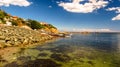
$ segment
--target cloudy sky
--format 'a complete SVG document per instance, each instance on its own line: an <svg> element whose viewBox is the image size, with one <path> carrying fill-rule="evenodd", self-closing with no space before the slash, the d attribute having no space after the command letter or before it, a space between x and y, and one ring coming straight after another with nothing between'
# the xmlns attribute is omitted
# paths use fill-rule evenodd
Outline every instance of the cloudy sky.
<svg viewBox="0 0 120 67"><path fill-rule="evenodd" d="M0 0L0 8L11 14L15 16L18 16L26 19L30 18L31 19L35 19L35 20L47 22L54 25L60 29L60 30L75 31L108 31L120 31L120 0Z"/></svg>

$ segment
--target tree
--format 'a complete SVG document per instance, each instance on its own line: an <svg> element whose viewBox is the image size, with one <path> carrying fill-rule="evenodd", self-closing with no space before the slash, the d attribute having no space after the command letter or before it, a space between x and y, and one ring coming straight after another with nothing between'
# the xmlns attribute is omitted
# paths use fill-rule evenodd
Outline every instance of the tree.
<svg viewBox="0 0 120 67"><path fill-rule="evenodd" d="M0 10L0 20L3 21L1 22L5 24L4 18L7 16L7 13L2 10Z"/></svg>

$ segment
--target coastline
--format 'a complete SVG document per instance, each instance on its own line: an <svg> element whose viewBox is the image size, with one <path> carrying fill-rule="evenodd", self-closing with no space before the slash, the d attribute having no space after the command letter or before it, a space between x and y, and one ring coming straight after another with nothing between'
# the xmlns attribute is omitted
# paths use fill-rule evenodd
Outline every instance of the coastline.
<svg viewBox="0 0 120 67"><path fill-rule="evenodd" d="M20 46L16 46L8 47L0 49L0 57L4 58L4 59L7 58L7 59L5 60L10 59L6 57L10 56L9 55L17 53L22 49L26 49L33 48L37 46L41 46L39 45L43 46L41 45L55 41L59 39L59 37L55 37L49 40L46 40L42 42L33 44L26 45Z"/></svg>
<svg viewBox="0 0 120 67"><path fill-rule="evenodd" d="M16 27L10 26L1 26L0 29L0 48L2 49L8 47L20 46L18 47L22 46L26 46L33 45L43 42L44 42L48 40L52 40L53 39L58 38L58 37L47 34L41 34L40 32L32 30L30 30L23 28Z"/></svg>
<svg viewBox="0 0 120 67"><path fill-rule="evenodd" d="M19 27L13 27L13 26L0 26L0 28L1 30L0 30L0 55L1 55L1 51L3 51L4 52L4 50L9 50L9 48L26 48L31 46L37 46L37 45L41 45L47 42L53 41L52 40L55 40L61 37L58 36L49 35L49 34L41 34L40 32L37 31L34 31L34 30L28 30L29 29L19 28ZM26 36L27 34L26 31L30 32L30 35L31 33L34 33L31 35L31 37L28 36ZM20 40L18 41L19 37L21 37L21 40L23 39L23 41L21 41L21 43L19 42ZM36 40L34 39L34 37L36 37ZM19 42L19 43L16 44L16 42ZM23 33L19 35L19 33ZM18 33L15 32L17 31ZM15 29L17 29L16 31ZM14 39L12 39L13 37ZM29 38L31 38L31 40ZM33 41L32 43L31 41ZM21 32L20 29L21 29ZM29 38L26 37L29 37ZM15 42L13 43L13 42ZM24 31L23 31L24 30ZM11 33L12 32L12 33ZM26 34L25 34L26 33ZM19 35L19 36L18 35ZM24 36L23 36L24 35ZM18 37L17 36L18 36ZM26 39L25 39L26 38ZM32 38L33 38L33 39Z"/></svg>
<svg viewBox="0 0 120 67"><path fill-rule="evenodd" d="M41 46L45 44L46 43L48 43L59 39L61 37L49 35L48 34L44 34L44 35L39 33L39 32L31 30L23 29L25 28L13 27L0 27L0 34L2 32L2 35L1 35L0 35L1 38L0 39L0 45L5 45L7 46L0 48L0 58L1 62L0 66L2 67L3 66L7 63L9 63L15 61L17 59L17 55L15 54L17 54L23 50L26 49L33 48L39 45L40 46L41 44ZM18 32L17 34L20 33L21 33L21 32L18 31L20 31L21 28L22 32L22 33L22 34L19 35L22 37L27 39L23 39L23 41L19 40L17 41L14 40L19 38L17 37L12 40L12 37L17 36L13 34L16 34L16 31L17 32ZM28 36L27 38L25 34L24 36L21 35L27 33L25 32L27 31L32 33L29 33L33 35L30 37L33 37L33 41L28 39L28 42L24 40L27 40ZM22 43L18 45L15 44L15 42L17 42L21 41L20 42ZM6 36L5 35L8 35L9 33L13 35ZM6 37L2 39L2 37L1 36L3 36L3 35ZM15 33L10 33L14 30L16 30L14 31ZM7 43L6 41L6 38L9 38L11 39L7 39ZM34 40L35 38L39 40ZM13 44L10 43L14 42ZM3 32L6 31L8 32ZM5 44L10 44L8 45Z"/></svg>

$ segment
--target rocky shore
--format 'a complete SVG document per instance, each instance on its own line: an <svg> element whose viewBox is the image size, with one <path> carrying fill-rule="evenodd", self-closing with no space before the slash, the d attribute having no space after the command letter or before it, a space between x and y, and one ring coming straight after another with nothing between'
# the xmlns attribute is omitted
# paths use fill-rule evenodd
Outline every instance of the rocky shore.
<svg viewBox="0 0 120 67"><path fill-rule="evenodd" d="M31 30L30 30L23 28L11 26L0 26L0 48L2 48L14 46L26 46L27 45L28 46L29 45L38 43L43 42L47 40L49 40L53 38L53 36L46 34L44 34L44 35L37 31Z"/></svg>

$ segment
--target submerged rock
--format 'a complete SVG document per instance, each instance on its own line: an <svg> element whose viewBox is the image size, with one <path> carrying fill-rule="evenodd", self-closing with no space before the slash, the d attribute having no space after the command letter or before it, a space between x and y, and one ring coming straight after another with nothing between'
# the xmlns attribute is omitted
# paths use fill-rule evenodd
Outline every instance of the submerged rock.
<svg viewBox="0 0 120 67"><path fill-rule="evenodd" d="M40 53L38 56L44 57L48 55L47 53Z"/></svg>
<svg viewBox="0 0 120 67"><path fill-rule="evenodd" d="M51 57L52 58L55 60L63 62L66 62L72 59L67 55L63 54L52 54Z"/></svg>
<svg viewBox="0 0 120 67"><path fill-rule="evenodd" d="M52 60L50 59L36 59L38 60L26 62L22 67L60 67L62 65L58 64Z"/></svg>
<svg viewBox="0 0 120 67"><path fill-rule="evenodd" d="M62 67L60 66L62 65L58 64L52 60L50 59L38 59L34 60L32 62L32 60L24 63L22 64L21 65L16 62L13 62L4 66L5 67Z"/></svg>

